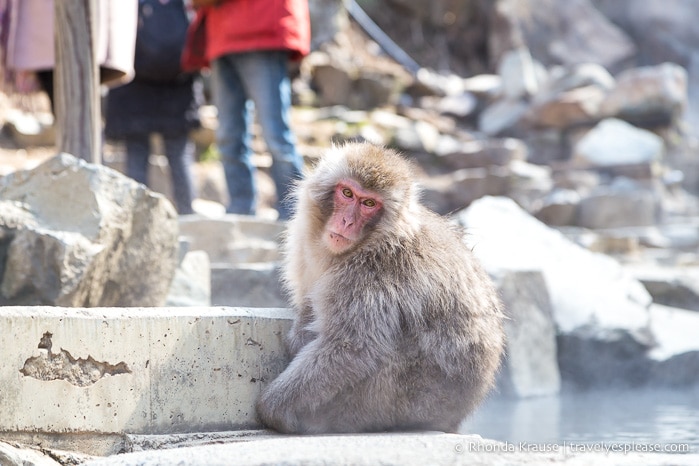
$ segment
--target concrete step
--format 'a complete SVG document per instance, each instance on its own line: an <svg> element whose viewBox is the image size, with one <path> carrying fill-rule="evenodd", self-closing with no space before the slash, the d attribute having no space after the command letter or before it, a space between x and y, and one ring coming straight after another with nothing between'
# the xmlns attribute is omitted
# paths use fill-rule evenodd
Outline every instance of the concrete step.
<svg viewBox="0 0 699 466"><path fill-rule="evenodd" d="M40 443L63 449L99 454L111 454L123 450L123 434L162 434L230 430L259 427L255 417L254 405L263 383L274 378L287 364L282 338L291 325L292 314L284 309L253 309L220 307L184 308L110 308L1 307L0 312L0 333L3 337L3 363L0 367L0 437L26 443Z"/></svg>
<svg viewBox="0 0 699 466"><path fill-rule="evenodd" d="M190 250L203 250L207 252L212 263L244 263L278 261L279 257L278 245L285 229L285 223L269 220L265 220L255 217L229 214L215 219L194 215L180 217L180 234L190 242Z"/></svg>
<svg viewBox="0 0 699 466"><path fill-rule="evenodd" d="M259 263L255 264L242 264L238 265L222 264L212 264L211 269L211 301L214 306L269 307L287 307L287 302L284 296L279 276L280 272L278 264L274 263Z"/></svg>

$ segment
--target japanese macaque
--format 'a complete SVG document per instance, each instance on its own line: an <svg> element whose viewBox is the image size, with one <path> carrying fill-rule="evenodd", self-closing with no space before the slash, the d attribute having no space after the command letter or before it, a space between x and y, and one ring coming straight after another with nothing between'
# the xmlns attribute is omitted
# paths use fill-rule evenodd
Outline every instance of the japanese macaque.
<svg viewBox="0 0 699 466"><path fill-rule="evenodd" d="M264 389L256 407L262 423L285 433L363 432L420 429L453 432L492 388L504 346L501 305L491 281L463 241L463 232L449 221L433 213L419 203L413 165L392 150L361 142L331 149L297 189L296 214L289 223L285 249L284 279L297 315L286 342L292 358L288 368Z"/></svg>

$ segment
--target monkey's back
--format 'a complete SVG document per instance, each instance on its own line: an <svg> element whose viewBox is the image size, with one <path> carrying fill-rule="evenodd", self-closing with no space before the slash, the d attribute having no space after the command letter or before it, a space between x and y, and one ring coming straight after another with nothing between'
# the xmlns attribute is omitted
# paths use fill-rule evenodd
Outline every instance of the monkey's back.
<svg viewBox="0 0 699 466"><path fill-rule="evenodd" d="M395 336L393 357L387 361L379 378L389 377L393 379L392 422L398 427L425 428L445 430L455 430L459 422L472 411L492 387L504 347L501 304L490 278L463 241L463 231L442 218L425 210L421 215L424 220L413 236L406 238L394 238L379 244L368 242L370 246L354 254L348 262L334 269L350 282L349 288L365 290L376 297L370 304L377 308L367 310L366 315L386 322L399 322L399 332ZM366 399L371 399L374 382L368 381Z"/></svg>

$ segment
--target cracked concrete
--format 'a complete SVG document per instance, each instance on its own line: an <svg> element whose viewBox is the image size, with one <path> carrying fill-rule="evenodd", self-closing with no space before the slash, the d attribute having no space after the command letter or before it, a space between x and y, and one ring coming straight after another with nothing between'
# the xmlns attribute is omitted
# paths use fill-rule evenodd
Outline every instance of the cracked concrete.
<svg viewBox="0 0 699 466"><path fill-rule="evenodd" d="M117 453L123 447L123 433L149 435L230 430L259 427L253 403L265 383L284 369L287 360L281 339L291 325L292 313L284 309L255 309L217 307L165 308L104 308L0 307L0 333L13 343L4 347L0 373L0 438L45 445L63 445L63 449L101 455Z"/></svg>
<svg viewBox="0 0 699 466"><path fill-rule="evenodd" d="M39 343L40 355L28 358L20 372L25 376L32 377L39 380L49 381L54 380L64 380L79 387L85 387L95 383L106 375L112 376L122 374L132 374L127 364L123 361L114 365L104 362L97 361L90 355L87 359L75 358L63 348L57 355L51 352L52 343L51 339L53 335L49 332L45 332Z"/></svg>

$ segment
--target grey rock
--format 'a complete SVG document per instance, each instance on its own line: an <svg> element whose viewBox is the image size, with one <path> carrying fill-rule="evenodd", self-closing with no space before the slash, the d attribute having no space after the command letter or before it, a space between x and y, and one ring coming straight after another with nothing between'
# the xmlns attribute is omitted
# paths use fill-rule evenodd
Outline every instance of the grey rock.
<svg viewBox="0 0 699 466"><path fill-rule="evenodd" d="M537 78L534 61L528 49L523 46L505 53L498 64L498 73L502 78L504 98L511 100L515 100L528 97L537 93L540 84Z"/></svg>
<svg viewBox="0 0 699 466"><path fill-rule="evenodd" d="M546 128L546 127L563 129L574 126L593 123L601 119L604 115L602 111L602 105L606 97L606 92L596 86L586 86L563 92L546 101L535 104L531 107L527 115L527 119L535 128Z"/></svg>
<svg viewBox="0 0 699 466"><path fill-rule="evenodd" d="M89 164L68 154L60 154L32 170L16 172L0 180L2 253L6 259L0 274L2 278L0 303L4 305L111 306L158 306L164 303L177 263L177 216L172 204L163 197L115 171L102 166Z"/></svg>
<svg viewBox="0 0 699 466"><path fill-rule="evenodd" d="M614 118L608 118L600 122L575 145L573 157L581 164L587 164L593 166L605 166L648 162L660 160L664 152L663 141L660 137L648 131L635 127L628 123Z"/></svg>
<svg viewBox="0 0 699 466"><path fill-rule="evenodd" d="M632 267L626 268L646 287L653 299L654 303L661 304L666 306L690 310L699 311L699 267L662 267L658 266Z"/></svg>
<svg viewBox="0 0 699 466"><path fill-rule="evenodd" d="M526 145L520 140L513 138L504 138L500 139L493 138L486 140L477 140L461 143L451 151L439 156L439 160L451 169L456 170L467 168L487 167L493 165L505 166L514 160L519 160L523 161L527 159L528 154Z"/></svg>
<svg viewBox="0 0 699 466"><path fill-rule="evenodd" d="M507 338L506 363L499 383L505 393L518 397L530 397L557 394L560 389L560 377L557 359L556 334L548 292L541 272L514 271L506 273L498 279L497 286L505 307L508 319L504 321Z"/></svg>
<svg viewBox="0 0 699 466"><path fill-rule="evenodd" d="M546 226L525 212L510 199L485 197L474 202L455 218L469 230L468 241L476 255L493 276L517 270L539 270L543 273L549 294L557 330L559 366L563 379L579 385L622 383L634 380L634 369L639 367L647 372L649 367L645 351L652 345L648 310L651 300L646 289L612 258L588 251L566 239L561 233Z"/></svg>
<svg viewBox="0 0 699 466"><path fill-rule="evenodd" d="M652 190L636 187L629 189L624 187L606 186L596 190L588 196L582 198L579 203L575 224L586 228L597 229L633 226L649 226L657 222L659 212L658 195Z"/></svg>
<svg viewBox="0 0 699 466"><path fill-rule="evenodd" d="M580 201L580 195L577 191L569 189L553 189L542 199L542 203L535 215L540 220L548 225L553 226L573 225L575 221L575 217L578 205Z"/></svg>
<svg viewBox="0 0 699 466"><path fill-rule="evenodd" d="M288 306L280 281L280 269L275 263L261 263L259 264L248 264L234 266L222 264L213 264L211 271L211 299L213 305L245 307L284 307Z"/></svg>
<svg viewBox="0 0 699 466"><path fill-rule="evenodd" d="M699 386L699 342L696 337L699 333L699 313L660 305L652 305L650 310L651 316L651 328L656 344L650 353L650 357L654 363L651 368L650 382L657 385L675 386Z"/></svg>
<svg viewBox="0 0 699 466"><path fill-rule="evenodd" d="M600 13L589 0L562 0L554 5L548 0L535 0L528 4L529 19L520 22L523 39L530 49L533 57L546 65L557 63L567 65L587 63L597 63L608 69L617 67L635 54L636 48L629 36ZM521 15L521 9L512 8L512 15Z"/></svg>
<svg viewBox="0 0 699 466"><path fill-rule="evenodd" d="M201 250L206 252L209 256L211 263L229 263L233 264L272 261L279 260L279 242L285 229L285 223L248 216L228 214L220 218L207 218L195 215L179 217L181 235L189 240L191 250Z"/></svg>
<svg viewBox="0 0 699 466"><path fill-rule="evenodd" d="M166 301L166 306L210 306L212 301L211 298L211 266L208 254L204 251L187 251L177 267Z"/></svg>
<svg viewBox="0 0 699 466"><path fill-rule="evenodd" d="M60 463L56 462L50 457L34 449L25 447L14 446L4 442L0 442L0 465L5 466L60 466Z"/></svg>
<svg viewBox="0 0 699 466"><path fill-rule="evenodd" d="M660 65L634 68L627 70L619 74L616 79L616 85L607 96L602 107L603 114L614 116L637 124L656 125L669 125L678 120L683 114L688 98L687 72L682 66L672 63L664 63Z"/></svg>
<svg viewBox="0 0 699 466"><path fill-rule="evenodd" d="M518 100L501 99L495 102L487 107L480 115L478 123L478 129L489 136L495 136L507 134L523 118L529 107L525 102Z"/></svg>

